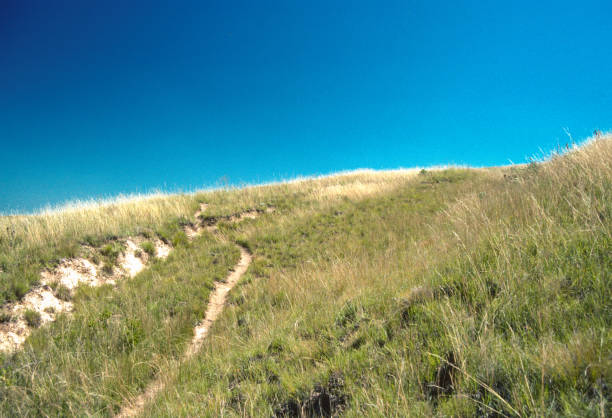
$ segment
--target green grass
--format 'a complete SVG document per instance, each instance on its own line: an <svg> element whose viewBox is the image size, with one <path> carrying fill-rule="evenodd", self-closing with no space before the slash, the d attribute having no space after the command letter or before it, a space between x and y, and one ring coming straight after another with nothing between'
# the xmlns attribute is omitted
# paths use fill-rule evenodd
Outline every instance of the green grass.
<svg viewBox="0 0 612 418"><path fill-rule="evenodd" d="M145 241L147 242L143 242L141 245L142 250L150 256L152 257L155 256L156 251L153 243L149 241Z"/></svg>
<svg viewBox="0 0 612 418"><path fill-rule="evenodd" d="M100 253L104 258L106 264L112 266L117 265L118 258L122 254L124 249L122 245L118 242L112 242L105 245L100 249Z"/></svg>
<svg viewBox="0 0 612 418"><path fill-rule="evenodd" d="M273 222L264 220L235 235L254 251L256 261L243 285L234 291L230 306L204 350L175 373L172 384L147 409L144 415L247 415L252 416L340 413L350 416L493 415L597 416L610 413L610 388L612 366L611 241L612 173L602 163L611 159L609 144L600 160L591 153L586 161L563 156L547 164L509 170L504 177L462 170L423 173L418 180L383 196L357 201L340 201L331 208Z"/></svg>
<svg viewBox="0 0 612 418"><path fill-rule="evenodd" d="M88 245L99 249L116 245L116 238L138 235L152 236L154 231L171 222L171 218L191 216L198 206L198 200L193 195L177 195L173 196L161 196L100 204L90 204L77 207L61 208L55 211L25 216L0 216L0 304L20 300L31 288L39 283L39 274L42 269L57 265L61 259L84 255L82 245ZM114 258L114 248L108 248L109 257ZM111 259L107 268L110 272L114 263Z"/></svg>
<svg viewBox="0 0 612 418"><path fill-rule="evenodd" d="M59 299L65 301L67 301L71 300L71 292L69 288L61 284L59 284L55 290L55 296Z"/></svg>
<svg viewBox="0 0 612 418"><path fill-rule="evenodd" d="M24 350L3 358L2 375L0 382L0 415L24 415L33 414L55 415L112 414L118 410L124 398L141 390L149 380L179 357L191 336L193 326L203 317L209 293L215 280L223 278L238 259L238 251L233 245L219 244L208 235L193 242L190 248L178 248L164 261L159 261L133 279L122 281L115 290L110 286L95 288L80 287L73 299L75 310L73 316L61 315L55 323L36 329L28 340Z"/></svg>
<svg viewBox="0 0 612 418"><path fill-rule="evenodd" d="M34 331L23 351L3 358L0 379L0 415L113 415L124 398L137 394L155 377L162 376L166 386L145 409L144 416L286 416L338 414L348 416L608 416L611 412L612 345L612 142L608 138L542 163L491 170L453 169L397 174L358 174L262 187L211 192L194 196L190 207L194 213L200 200L210 205L202 217L219 221L220 238L206 233L192 243L181 229L190 219L189 213L170 214L149 230L175 247L167 261L159 260L134 279L120 282L118 287L80 288L74 296L75 312ZM241 282L230 292L228 304L197 355L185 362L178 361L195 325L202 316L213 281L222 279L238 258L237 242L252 251L253 261ZM232 215L253 209L263 211L259 217L235 224L223 220Z"/></svg>
<svg viewBox="0 0 612 418"><path fill-rule="evenodd" d="M37 311L31 310L26 310L24 313L24 318L26 322L30 327L37 328L40 326L41 322L41 315Z"/></svg>

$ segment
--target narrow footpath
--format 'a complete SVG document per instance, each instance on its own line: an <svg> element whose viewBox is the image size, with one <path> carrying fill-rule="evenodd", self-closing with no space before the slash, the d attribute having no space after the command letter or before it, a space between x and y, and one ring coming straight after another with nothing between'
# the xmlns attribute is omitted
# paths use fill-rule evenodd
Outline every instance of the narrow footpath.
<svg viewBox="0 0 612 418"><path fill-rule="evenodd" d="M241 257L231 273L227 277L225 281L221 282L217 282L209 300L205 317L201 323L194 330L194 335L181 360L183 362L189 359L199 351L207 335L210 328L225 306L227 294L235 286L246 271L252 260L251 254L244 248L240 246ZM163 379L159 378L147 386L144 392L134 399L127 401L117 417L133 417L139 415L142 411L147 403L154 399L157 394L164 388L164 384Z"/></svg>

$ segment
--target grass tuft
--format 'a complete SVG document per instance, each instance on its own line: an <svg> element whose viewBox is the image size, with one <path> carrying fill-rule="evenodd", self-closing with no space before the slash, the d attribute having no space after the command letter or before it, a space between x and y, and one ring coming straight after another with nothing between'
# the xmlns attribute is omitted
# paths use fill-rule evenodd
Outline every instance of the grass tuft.
<svg viewBox="0 0 612 418"><path fill-rule="evenodd" d="M34 328L38 328L40 325L42 320L41 317L40 313L36 311L28 309L24 313L24 319L28 325L29 326Z"/></svg>
<svg viewBox="0 0 612 418"><path fill-rule="evenodd" d="M154 257L156 253L155 247L153 243L150 241L146 241L141 244L141 249L151 257Z"/></svg>

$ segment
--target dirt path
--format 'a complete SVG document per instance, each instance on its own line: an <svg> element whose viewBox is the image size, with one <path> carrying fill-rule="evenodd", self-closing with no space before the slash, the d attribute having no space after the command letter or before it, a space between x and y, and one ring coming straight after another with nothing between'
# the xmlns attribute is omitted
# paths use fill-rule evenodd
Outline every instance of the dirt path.
<svg viewBox="0 0 612 418"><path fill-rule="evenodd" d="M194 330L194 335L190 343L185 352L181 361L186 361L199 351L206 337L211 326L222 311L225 305L227 295L245 273L252 260L251 254L244 247L239 247L241 254L240 260L231 273L229 274L224 282L217 282L209 300L205 317L201 323ZM127 406L125 406L116 417L132 417L141 413L147 403L155 398L155 397L164 387L164 382L159 378L151 383L141 395L127 402Z"/></svg>

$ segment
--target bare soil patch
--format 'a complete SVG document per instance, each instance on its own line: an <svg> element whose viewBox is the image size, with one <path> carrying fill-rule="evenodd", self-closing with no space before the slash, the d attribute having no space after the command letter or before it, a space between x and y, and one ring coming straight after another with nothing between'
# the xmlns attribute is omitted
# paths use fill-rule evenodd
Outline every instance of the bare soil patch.
<svg viewBox="0 0 612 418"><path fill-rule="evenodd" d="M117 266L110 275L104 272L100 263L96 264L84 258L63 259L55 269L41 272L40 285L30 290L21 301L4 305L0 310L2 317L0 324L0 351L11 352L20 348L32 331L32 327L26 320L24 315L28 311L36 312L40 319L38 326L44 325L55 320L59 313L72 311L74 305L68 300L77 286L82 285L95 287L107 284L115 285L117 281L126 276L133 277L145 268L150 257L138 246L145 240L141 237L134 237L124 240L125 249L118 259ZM172 248L160 240L153 240L157 258L166 258L169 254ZM57 294L60 287L67 289L67 294ZM94 248L86 248L89 253L96 252Z"/></svg>

